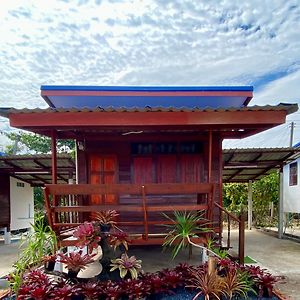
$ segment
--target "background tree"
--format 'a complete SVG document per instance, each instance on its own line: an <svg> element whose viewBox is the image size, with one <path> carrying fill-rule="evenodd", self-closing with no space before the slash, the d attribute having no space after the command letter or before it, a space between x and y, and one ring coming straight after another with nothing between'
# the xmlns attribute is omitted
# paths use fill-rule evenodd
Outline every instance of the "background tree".
<svg viewBox="0 0 300 300"><path fill-rule="evenodd" d="M29 153L27 152L39 154L51 153L51 138L47 137L36 134L23 132L11 132L5 134L12 142L12 144L7 146L5 152L8 154L18 154L22 152ZM57 139L57 152L72 152L75 148L75 144L74 140L65 140Z"/></svg>
<svg viewBox="0 0 300 300"><path fill-rule="evenodd" d="M277 219L271 220L270 215L270 203L273 202L274 206L274 216L278 216L279 182L279 175L277 171L266 176L259 180L253 182L252 186L253 192L253 221L256 226L264 226L269 225L273 222L276 222ZM248 185L243 183L229 183L223 185L223 203L225 208L234 213L238 214L242 210L247 211Z"/></svg>

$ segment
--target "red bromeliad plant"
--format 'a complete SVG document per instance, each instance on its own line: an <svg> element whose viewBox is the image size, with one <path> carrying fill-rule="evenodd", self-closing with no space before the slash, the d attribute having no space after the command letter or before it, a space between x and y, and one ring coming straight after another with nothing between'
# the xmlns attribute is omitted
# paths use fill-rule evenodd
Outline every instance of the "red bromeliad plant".
<svg viewBox="0 0 300 300"><path fill-rule="evenodd" d="M73 236L78 239L78 243L77 245L82 248L83 247L88 246L89 251L91 252L93 248L98 248L98 244L101 239L99 230L96 229L95 223L91 222L84 222L83 224L79 225L77 229L74 231Z"/></svg>
<svg viewBox="0 0 300 300"><path fill-rule="evenodd" d="M169 293L170 291L170 290L166 284L166 283L162 277L157 273L145 273L140 276L140 278L144 283L144 285L148 285L150 289L150 294Z"/></svg>
<svg viewBox="0 0 300 300"><path fill-rule="evenodd" d="M161 276L165 283L168 289L174 289L178 287L183 286L184 281L181 273L174 271L176 270L165 269L158 273Z"/></svg>
<svg viewBox="0 0 300 300"><path fill-rule="evenodd" d="M279 278L274 276L269 273L259 274L255 279L254 277L254 281L258 288L258 296L261 297L265 296L272 297L275 283L279 280Z"/></svg>
<svg viewBox="0 0 300 300"><path fill-rule="evenodd" d="M43 273L39 270L33 270L28 273L24 275L22 284L18 292L18 299L22 300L25 299L34 299L39 300L48 299L51 292L51 282L47 275Z"/></svg>
<svg viewBox="0 0 300 300"><path fill-rule="evenodd" d="M150 286L146 284L145 283L143 280L139 279L128 279L123 281L122 281L120 285L122 290L123 290L123 296L124 296L130 300L139 299L141 299L145 297L150 294Z"/></svg>
<svg viewBox="0 0 300 300"><path fill-rule="evenodd" d="M86 264L87 265L95 261L92 259L95 255L96 254L91 255L85 254L86 255L82 255L82 251L78 251L80 252L72 252L68 254L70 255L62 254L58 254L59 258L59 262L66 264L66 267L69 271L78 272L81 270L86 268Z"/></svg>
<svg viewBox="0 0 300 300"><path fill-rule="evenodd" d="M116 231L118 232L111 233L109 239L109 243L114 249L115 251L118 247L123 246L128 252L128 246L131 242L131 240L129 238L127 233L123 231Z"/></svg>
<svg viewBox="0 0 300 300"><path fill-rule="evenodd" d="M263 269L258 266L248 266L243 268L247 271L250 275L253 280L255 288L256 288L259 297L266 296L267 296L271 297L272 296L275 283L279 281L279 277L274 276L269 273L266 269Z"/></svg>
<svg viewBox="0 0 300 300"><path fill-rule="evenodd" d="M86 300L97 300L103 293L103 291L101 285L100 286L98 282L89 282L85 283L78 285L78 294L84 296Z"/></svg>
<svg viewBox="0 0 300 300"><path fill-rule="evenodd" d="M59 282L59 283L55 285L50 294L50 295L49 299L58 300L71 300L71 297L76 294L76 290L78 290L66 282Z"/></svg>
<svg viewBox="0 0 300 300"><path fill-rule="evenodd" d="M104 298L108 300L108 299L115 300L119 299L120 298L122 294L122 290L117 282L107 281L101 285L101 288L103 292Z"/></svg>

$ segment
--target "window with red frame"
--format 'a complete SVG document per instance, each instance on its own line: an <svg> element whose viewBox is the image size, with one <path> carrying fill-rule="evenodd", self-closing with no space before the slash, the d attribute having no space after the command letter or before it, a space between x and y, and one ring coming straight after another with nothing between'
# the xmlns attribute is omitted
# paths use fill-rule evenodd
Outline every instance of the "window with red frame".
<svg viewBox="0 0 300 300"><path fill-rule="evenodd" d="M297 179L298 169L297 162L293 163L291 163L289 169L290 173L289 174L289 185L292 186L297 185L298 177Z"/></svg>

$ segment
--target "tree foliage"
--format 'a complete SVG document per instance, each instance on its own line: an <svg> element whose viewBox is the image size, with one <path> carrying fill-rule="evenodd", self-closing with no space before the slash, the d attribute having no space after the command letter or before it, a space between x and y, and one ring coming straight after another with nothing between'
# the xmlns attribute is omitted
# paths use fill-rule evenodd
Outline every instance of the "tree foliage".
<svg viewBox="0 0 300 300"><path fill-rule="evenodd" d="M51 140L49 137L43 136L37 134L21 132L13 132L5 134L12 142L12 144L7 146L5 152L8 154L18 154L21 152L29 152L37 154L43 154L51 152ZM63 140L57 139L57 152L71 152L75 147L74 140Z"/></svg>
<svg viewBox="0 0 300 300"><path fill-rule="evenodd" d="M277 171L266 176L259 180L253 182L252 186L253 196L253 219L256 225L260 226L265 225L271 221L269 215L269 211L270 203L273 202L274 206L274 216L276 215L278 203L279 195L279 175ZM240 183L230 183L224 184L223 191L223 199L224 207L230 211L238 214L242 210L247 211L248 184Z"/></svg>

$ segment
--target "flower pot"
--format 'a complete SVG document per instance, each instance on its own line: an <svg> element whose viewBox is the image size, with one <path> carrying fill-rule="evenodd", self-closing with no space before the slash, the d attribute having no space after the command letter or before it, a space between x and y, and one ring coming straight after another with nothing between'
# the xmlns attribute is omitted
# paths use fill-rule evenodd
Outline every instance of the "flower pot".
<svg viewBox="0 0 300 300"><path fill-rule="evenodd" d="M79 272L80 271L68 270L68 276L70 279L77 278L77 276Z"/></svg>
<svg viewBox="0 0 300 300"><path fill-rule="evenodd" d="M100 224L100 228L101 232L106 233L108 233L110 230L112 226L110 225L112 224Z"/></svg>
<svg viewBox="0 0 300 300"><path fill-rule="evenodd" d="M53 261L47 261L44 263L44 267L46 271L53 271L55 266L55 263L57 262Z"/></svg>

